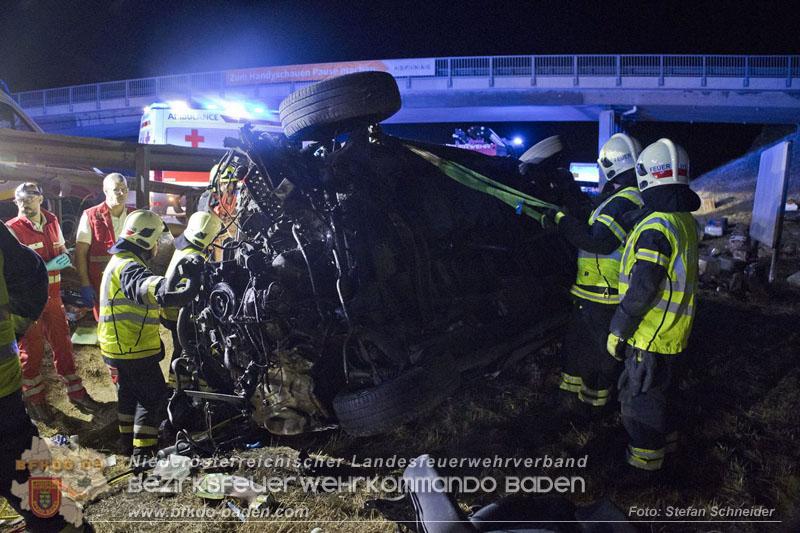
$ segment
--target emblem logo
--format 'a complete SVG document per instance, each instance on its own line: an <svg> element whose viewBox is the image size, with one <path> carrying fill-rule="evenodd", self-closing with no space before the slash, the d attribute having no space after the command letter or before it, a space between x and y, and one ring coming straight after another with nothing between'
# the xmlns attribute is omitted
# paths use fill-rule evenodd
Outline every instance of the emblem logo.
<svg viewBox="0 0 800 533"><path fill-rule="evenodd" d="M31 510L35 516L42 518L48 518L53 516L59 511L61 504L61 478L30 477L29 482L29 498Z"/></svg>

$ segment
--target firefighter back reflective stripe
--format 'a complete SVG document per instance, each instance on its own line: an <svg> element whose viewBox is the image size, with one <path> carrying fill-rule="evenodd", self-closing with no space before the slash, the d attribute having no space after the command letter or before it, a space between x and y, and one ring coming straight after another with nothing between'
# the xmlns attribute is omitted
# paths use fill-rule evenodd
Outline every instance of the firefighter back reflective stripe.
<svg viewBox="0 0 800 533"><path fill-rule="evenodd" d="M694 298L697 286L698 254L698 236L695 220L689 212L671 213L655 212L641 220L632 231L625 248L619 280L619 291L623 300L628 288L634 264L638 261L649 261L663 266L668 273L661 285L653 307L646 313L634 334L627 342L633 346L648 351L665 354L678 354L686 348L694 317ZM655 251L642 249L635 251L639 236L646 230L660 231L667 238L672 248L671 256L667 257Z"/></svg>
<svg viewBox="0 0 800 533"><path fill-rule="evenodd" d="M577 297L598 303L615 305L619 303L618 286L618 278L626 234L619 222L609 215L602 212L613 199L624 198L631 202L631 209L638 209L642 207L643 203L637 187L628 187L618 191L603 202L592 213L588 222L590 226L599 223L605 225L620 241L620 247L609 255L602 255L579 250L577 279L570 292Z"/></svg>
<svg viewBox="0 0 800 533"><path fill-rule="evenodd" d="M98 326L98 338L102 355L111 359L139 359L158 354L161 350L161 343L158 331L158 305L143 305L125 297L121 290L120 274L124 266L131 262L143 263L134 253L122 252L113 256L104 272L100 292L100 304Z"/></svg>

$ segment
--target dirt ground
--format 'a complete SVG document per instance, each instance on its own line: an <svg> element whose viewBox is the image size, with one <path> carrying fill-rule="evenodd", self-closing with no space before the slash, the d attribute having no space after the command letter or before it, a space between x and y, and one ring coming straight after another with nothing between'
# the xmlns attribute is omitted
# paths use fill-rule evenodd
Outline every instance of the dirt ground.
<svg viewBox="0 0 800 533"><path fill-rule="evenodd" d="M607 496L629 516L633 508L651 510L657 517L633 515L639 531L799 531L800 483L800 290L785 283L786 276L800 269L800 253L780 258L776 284L768 285L757 272L735 287L723 280L706 279L698 297L697 314L690 347L685 353L678 409L684 422L677 452L669 456L661 473L643 480L624 463L625 434L615 411L588 418L578 410L569 415L554 412L548 399L559 379L558 342L538 351L499 375L472 375L445 403L416 421L380 437L357 439L335 430L295 437L262 436L254 448L219 456L220 460L233 456L246 463L213 470L261 480L299 477L294 461L299 457L328 458L337 461L336 467L322 469L317 474L397 479L403 468L375 464L378 458L410 460L424 452L438 458L586 458L586 466L458 466L441 469L444 475L497 479L497 490L459 493L458 498L464 509L489 503L506 494L504 481L515 476L582 477L585 488L563 494L580 506ZM200 499L189 482L176 493L132 493L131 477L112 485L108 493L86 505L85 512L98 531L136 532L263 531L363 532L394 531L394 525L363 507L366 500L384 495L391 484L372 487L365 484L313 491L296 479L274 491L270 518L241 521L234 516L221 516L229 502L243 510L248 504L231 496L223 502ZM114 388L96 347L75 347L80 374L92 395L107 405L103 413L90 417L71 407L50 363L43 365L49 400L58 415L54 427L39 426L42 435L79 434L81 444L110 456L115 438ZM705 522L721 509L773 509L771 516L749 519L781 522ZM783 228L786 241L800 243L800 221L790 219ZM727 236L702 243L701 256L726 244ZM117 456L117 464L104 474L125 471L125 457ZM706 515L698 518L669 516L679 510ZM195 518L200 512L218 512L218 516ZM180 512L196 513L187 517L173 517ZM142 516L142 509L161 514ZM245 466L249 458L258 466ZM719 517L715 520L748 520ZM168 346L169 335L161 335Z"/></svg>

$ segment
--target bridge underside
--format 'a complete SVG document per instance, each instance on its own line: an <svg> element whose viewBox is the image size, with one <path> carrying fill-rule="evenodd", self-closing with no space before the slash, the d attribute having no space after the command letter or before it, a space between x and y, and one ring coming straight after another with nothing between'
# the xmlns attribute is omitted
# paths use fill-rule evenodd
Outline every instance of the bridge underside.
<svg viewBox="0 0 800 533"><path fill-rule="evenodd" d="M797 90L784 91L749 89L728 90L714 89L669 89L585 88L563 89L559 88L509 87L414 90L400 86L404 107L387 123L498 122L510 121L525 122L598 121L604 111L613 111L618 119L642 121L783 124L800 123L800 101ZM68 109L28 110L46 132L60 134L109 138L136 137L138 131L142 108L152 102L152 98L92 102ZM276 109L288 88L284 91L273 91L269 94L227 93L228 98L257 99L270 109Z"/></svg>

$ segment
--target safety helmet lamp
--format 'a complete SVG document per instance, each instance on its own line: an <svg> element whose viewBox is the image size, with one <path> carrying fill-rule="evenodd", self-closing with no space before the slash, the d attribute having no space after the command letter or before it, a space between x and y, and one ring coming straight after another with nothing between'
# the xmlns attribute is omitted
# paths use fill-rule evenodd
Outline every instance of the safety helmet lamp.
<svg viewBox="0 0 800 533"><path fill-rule="evenodd" d="M158 241L161 236L168 231L165 223L157 214L149 210L144 209L134 211L127 215L123 229L121 233L120 238L136 245L145 250L151 250Z"/></svg>
<svg viewBox="0 0 800 533"><path fill-rule="evenodd" d="M222 222L220 218L213 213L205 212L196 212L190 217L184 232L184 237L193 245L199 248L204 249L216 238L222 226Z"/></svg>
<svg viewBox="0 0 800 533"><path fill-rule="evenodd" d="M608 181L612 181L624 172L634 168L638 157L641 151L641 145L639 141L634 138L622 133L618 133L611 136L601 149L597 161L600 168Z"/></svg>
<svg viewBox="0 0 800 533"><path fill-rule="evenodd" d="M688 155L684 148L676 144L669 139L663 138L645 148L637 160L636 170L638 185L640 191L659 186L668 185L689 185L689 160Z"/></svg>

